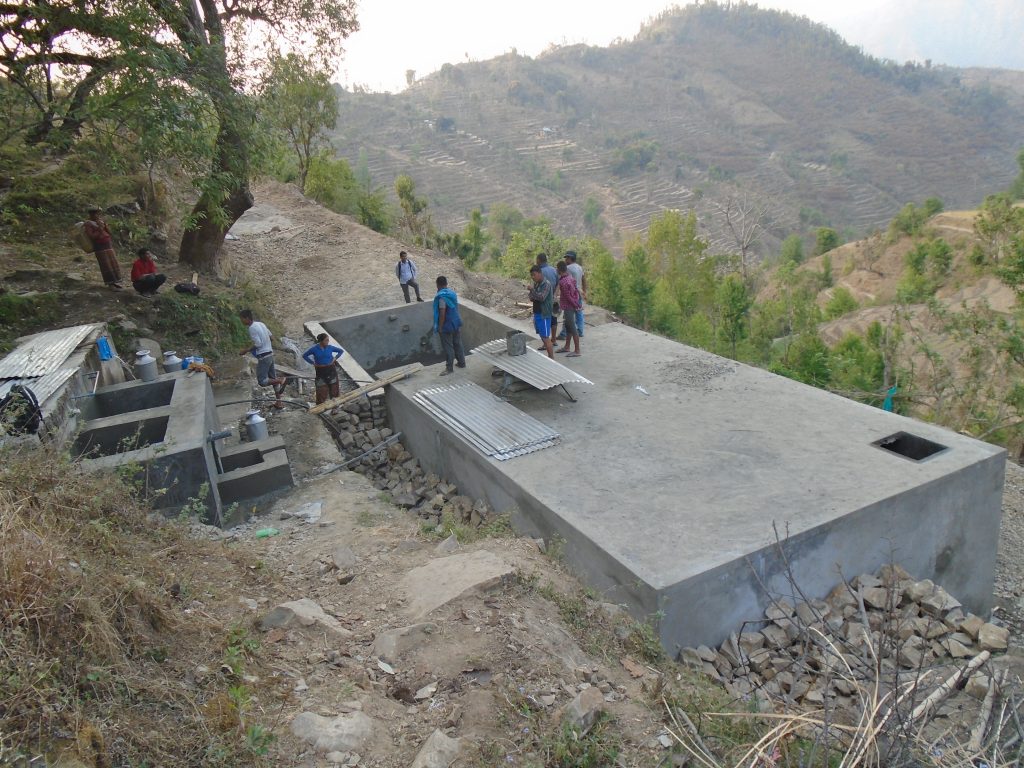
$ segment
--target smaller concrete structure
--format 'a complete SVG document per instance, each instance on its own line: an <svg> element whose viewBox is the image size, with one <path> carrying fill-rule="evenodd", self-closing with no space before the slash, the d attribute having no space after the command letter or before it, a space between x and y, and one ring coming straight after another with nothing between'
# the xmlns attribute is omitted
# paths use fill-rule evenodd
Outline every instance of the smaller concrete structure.
<svg viewBox="0 0 1024 768"><path fill-rule="evenodd" d="M206 509L205 521L221 525L224 505L243 499L251 498L294 484L282 438L276 437L226 448L209 380L205 374L182 371L162 374L153 382L134 381L98 389L94 396L79 401L84 423L72 446L86 470L99 470L138 464L146 490L152 494L152 506L174 515L183 505L201 500Z"/></svg>

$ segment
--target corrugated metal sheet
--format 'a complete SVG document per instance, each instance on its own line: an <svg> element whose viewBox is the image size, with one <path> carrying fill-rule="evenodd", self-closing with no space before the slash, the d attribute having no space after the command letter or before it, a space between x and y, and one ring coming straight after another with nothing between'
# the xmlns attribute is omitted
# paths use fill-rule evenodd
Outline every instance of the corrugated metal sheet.
<svg viewBox="0 0 1024 768"><path fill-rule="evenodd" d="M508 356L505 338L486 343L472 350L472 354L478 355L500 369L538 389L544 390L567 383L593 384L594 383L563 365L532 348L527 348L526 355Z"/></svg>
<svg viewBox="0 0 1024 768"><path fill-rule="evenodd" d="M0 360L0 379L19 379L27 377L41 377L56 371L75 350L92 332L101 328L99 325L89 324L43 332L28 338L4 358Z"/></svg>
<svg viewBox="0 0 1024 768"><path fill-rule="evenodd" d="M429 412L484 453L499 460L506 460L554 445L559 436L555 431L511 405L472 383L465 383L423 389L415 393L414 399Z"/></svg>
<svg viewBox="0 0 1024 768"><path fill-rule="evenodd" d="M4 397L14 384L21 384L28 387L32 392L45 411L46 401L52 396L70 379L78 372L78 368L61 368L42 377L32 377L21 379L10 379L0 382L0 400Z"/></svg>

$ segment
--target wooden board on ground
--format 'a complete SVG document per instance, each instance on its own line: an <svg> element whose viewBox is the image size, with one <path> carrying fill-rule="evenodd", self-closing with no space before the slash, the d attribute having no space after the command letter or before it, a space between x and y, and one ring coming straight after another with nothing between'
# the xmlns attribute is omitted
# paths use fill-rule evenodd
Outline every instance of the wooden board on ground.
<svg viewBox="0 0 1024 768"><path fill-rule="evenodd" d="M313 380L315 376L298 370L294 368L275 362L275 369L280 373L286 376L298 379L309 380Z"/></svg>
<svg viewBox="0 0 1024 768"><path fill-rule="evenodd" d="M193 284L198 286L198 272L193 272L192 275L191 281Z"/></svg>
<svg viewBox="0 0 1024 768"><path fill-rule="evenodd" d="M362 396L381 388L386 385L405 378L424 368L421 363L415 363L397 370L377 380L346 393L337 398L326 401L309 409L309 413L315 415L335 408L357 399Z"/></svg>

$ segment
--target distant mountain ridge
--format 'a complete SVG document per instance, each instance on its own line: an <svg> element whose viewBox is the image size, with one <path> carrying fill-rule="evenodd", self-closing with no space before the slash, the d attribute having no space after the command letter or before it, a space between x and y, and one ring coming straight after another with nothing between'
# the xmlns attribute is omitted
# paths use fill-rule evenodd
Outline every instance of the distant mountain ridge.
<svg viewBox="0 0 1024 768"><path fill-rule="evenodd" d="M1005 188L1017 173L1015 157L1024 139L1024 90L1016 73L892 64L868 57L827 28L791 14L748 6L704 4L666 13L646 25L633 40L603 48L578 45L554 49L534 59L511 53L488 61L446 66L399 94L342 93L335 146L354 162L361 162L375 183L390 187L396 175L407 172L429 199L435 224L453 229L464 224L472 208L507 202L530 216L547 215L565 232L593 231L614 247L646 227L651 215L666 208L694 209L715 249L734 249L720 211L730 198L768 207L760 250L769 253L787 235L827 224L857 237L885 224L904 203L938 195L950 207L974 207L986 194Z"/></svg>

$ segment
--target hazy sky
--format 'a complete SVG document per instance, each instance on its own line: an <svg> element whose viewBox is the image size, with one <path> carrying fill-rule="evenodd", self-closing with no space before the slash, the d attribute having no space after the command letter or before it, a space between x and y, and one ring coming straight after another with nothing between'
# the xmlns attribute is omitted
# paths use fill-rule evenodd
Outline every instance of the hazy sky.
<svg viewBox="0 0 1024 768"><path fill-rule="evenodd" d="M361 84L375 90L397 91L405 87L405 71L412 68L421 77L437 70L442 64L487 59L516 48L520 54L535 56L553 43L605 45L617 38L631 39L643 22L673 4L664 0L630 0L626 2L583 0L521 0L501 3L489 0L360 0L357 12L361 29L347 41L345 58L336 79L346 85ZM847 40L873 55L900 61L930 59L937 64L998 67L1024 70L1024 0L769 0L758 5L787 10L830 26Z"/></svg>

